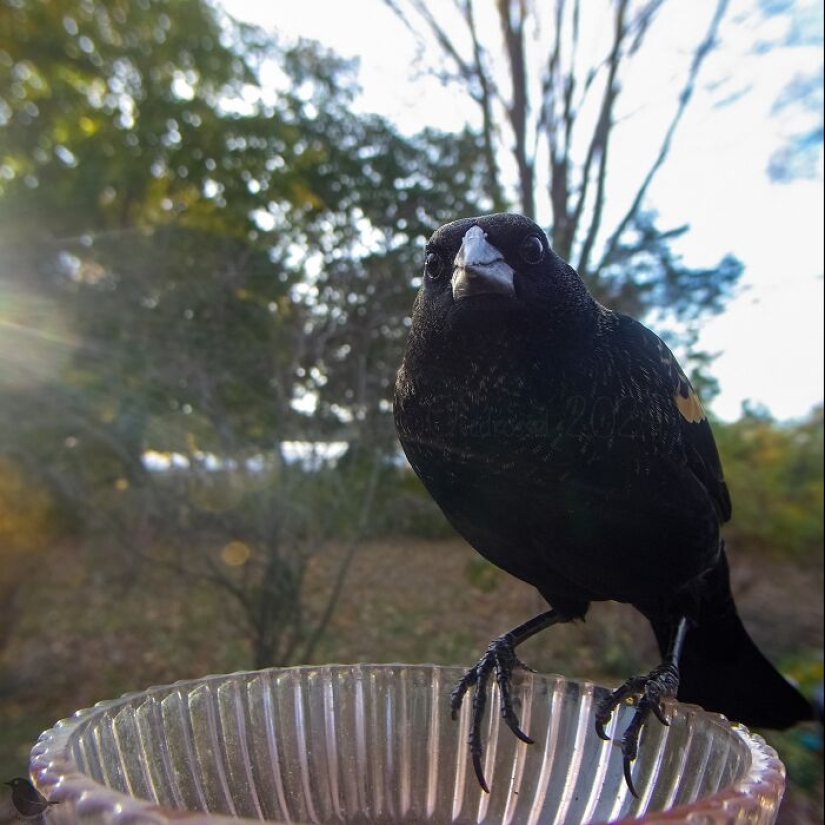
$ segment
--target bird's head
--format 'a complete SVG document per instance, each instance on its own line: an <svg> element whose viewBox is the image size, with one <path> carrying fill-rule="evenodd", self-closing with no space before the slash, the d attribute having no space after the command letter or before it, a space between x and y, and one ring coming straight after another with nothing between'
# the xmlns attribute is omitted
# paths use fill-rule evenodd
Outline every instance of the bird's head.
<svg viewBox="0 0 825 825"><path fill-rule="evenodd" d="M13 789L31 785L30 784L29 781L21 777L17 777L3 783Z"/></svg>
<svg viewBox="0 0 825 825"><path fill-rule="evenodd" d="M458 220L443 226L434 233L426 246L423 281L416 310L432 316L460 318L462 326L476 327L509 318L518 323L536 322L540 327L551 331L565 325L565 320L579 319L583 310L596 306L576 272L553 251L543 230L531 220L521 215L504 213Z"/></svg>

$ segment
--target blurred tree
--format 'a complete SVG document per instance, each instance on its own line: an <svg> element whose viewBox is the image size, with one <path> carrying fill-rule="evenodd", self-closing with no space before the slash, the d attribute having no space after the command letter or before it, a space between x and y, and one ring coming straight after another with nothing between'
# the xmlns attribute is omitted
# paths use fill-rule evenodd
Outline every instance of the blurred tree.
<svg viewBox="0 0 825 825"><path fill-rule="evenodd" d="M21 609L26 587L42 574L41 558L44 547L56 536L59 522L53 502L46 491L34 485L14 459L0 454L0 651L14 628Z"/></svg>
<svg viewBox="0 0 825 825"><path fill-rule="evenodd" d="M98 536L104 553L95 560L128 584L147 554L188 575L204 575L236 599L259 665L283 660L316 638L328 612L307 625L300 576L309 548L334 532L355 542L365 518L352 518L371 503L375 461L367 461L358 477L317 490L284 471L283 443L333 438L377 445L372 424L387 413L383 400L397 361L401 320L412 302L411 269L416 239L459 211L474 210L476 139L469 133L457 137L428 132L406 140L381 118L353 115L353 66L309 42L283 47L252 28L238 25L203 0L105 0L0 0L0 281L0 384L4 413L0 421L0 455L12 456L62 507ZM250 563L223 563L215 547L250 547ZM175 461L175 472L155 473L146 456ZM450 173L464 176L463 187L453 188Z"/></svg>
<svg viewBox="0 0 825 825"><path fill-rule="evenodd" d="M822 406L817 408L806 418L793 424L779 424L766 411L746 405L740 421L716 426L717 440L734 503L734 518L728 530L730 542L750 551L769 552L805 563L822 565L823 523L823 443L825 439L825 423Z"/></svg>
<svg viewBox="0 0 825 825"><path fill-rule="evenodd" d="M211 420L213 449L226 403L238 410L248 404L238 387L252 388L260 405L248 405L244 436L249 439L253 418L281 421L289 408L290 364L243 358L240 345L256 331L261 347L282 342L300 322L284 303L298 274L276 266L290 241L283 231L262 231L258 225L269 204L298 213L312 209L312 185L298 160L303 103L292 92L281 98L279 110L264 102L250 61L235 56L230 44L244 42L253 56L257 45L246 31L220 19L205 2L46 2L32 1L0 4L0 91L4 161L0 173L2 273L18 298L6 313L19 341L10 333L4 376L18 396L19 415L12 423L38 437L28 438L34 465L77 505L94 500L88 487L77 482L136 483L147 480L142 461L151 419L194 408ZM40 363L15 362L20 340L37 333L45 342ZM298 48L285 59L296 71L316 57ZM291 322L266 323L280 301ZM286 347L273 347L265 353L288 359ZM269 442L270 424L251 445ZM215 403L204 404L218 385ZM42 305L41 317L25 318ZM226 347L223 336L239 345Z"/></svg>
<svg viewBox="0 0 825 825"><path fill-rule="evenodd" d="M633 143L634 161L645 158L636 190L611 191L609 171L630 162L616 150L620 121L628 116L618 105L631 70L651 38L657 38L656 24L665 0L611 0L586 5L578 0L556 0L543 6L521 0L497 0L494 17L500 31L492 32L489 10L472 0L443 4L419 0L384 0L420 39L423 55L441 54L443 62L438 72L445 83L458 83L480 107L487 186L498 208L507 205L506 166L515 168L518 209L533 218L539 204L548 203L552 214L551 240L555 250L575 266L599 300L618 310L641 316L652 308L662 308L689 326L701 313L718 311L743 267L728 254L715 268L691 269L673 252L673 242L688 230L688 226L662 230L647 201L649 187L669 155L673 139L693 97L700 71L715 42L728 1L715 2L704 35L686 65L680 88L673 93L673 110L657 140ZM635 81L649 81L636 71Z"/></svg>
<svg viewBox="0 0 825 825"><path fill-rule="evenodd" d="M313 347L308 354L313 366L307 366L307 389L317 401L314 417L338 430L343 422L356 437L352 450L396 452L397 444L389 406L391 391L406 339L414 290L420 285L421 257L420 239L430 234L435 227L462 214L478 214L483 184L477 137L468 131L448 136L429 130L407 139L386 130L378 120L364 120L365 142L375 147L362 161L362 172L375 187L366 189L353 175L344 179L344 184L354 196L363 224L370 229L324 250L312 298Z"/></svg>
<svg viewBox="0 0 825 825"><path fill-rule="evenodd" d="M776 49L795 52L797 69L772 106L773 114L784 122L784 142L772 154L768 168L769 177L778 182L788 182L799 179L821 177L825 128L823 121L823 4L815 0L758 0L758 13L767 21L780 24L781 34L768 39L760 38L755 47L757 54Z"/></svg>

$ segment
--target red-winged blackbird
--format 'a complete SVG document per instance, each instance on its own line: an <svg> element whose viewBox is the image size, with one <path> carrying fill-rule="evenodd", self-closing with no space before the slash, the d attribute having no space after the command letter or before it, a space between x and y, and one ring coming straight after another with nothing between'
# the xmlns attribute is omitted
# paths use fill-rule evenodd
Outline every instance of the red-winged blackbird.
<svg viewBox="0 0 825 825"><path fill-rule="evenodd" d="M731 517L731 504L712 433L697 395L665 343L637 321L604 308L590 295L578 274L552 251L541 228L521 215L503 214L457 220L438 229L427 244L423 284L414 305L412 327L395 388L395 421L400 441L412 466L456 530L485 558L536 588L553 608L494 640L452 693L454 717L468 688L476 687L469 745L475 770L483 789L481 725L489 676L494 672L501 687L501 713L516 736L528 742L512 707L509 684L519 644L548 626L584 616L593 599L631 603L651 621L664 661L649 674L628 680L596 708L596 731L605 739L604 726L619 703L634 693L641 697L621 743L628 786L642 727L652 713L665 723L661 700L672 695L749 725L782 728L812 717L811 705L772 666L749 637L734 607L720 525Z"/></svg>

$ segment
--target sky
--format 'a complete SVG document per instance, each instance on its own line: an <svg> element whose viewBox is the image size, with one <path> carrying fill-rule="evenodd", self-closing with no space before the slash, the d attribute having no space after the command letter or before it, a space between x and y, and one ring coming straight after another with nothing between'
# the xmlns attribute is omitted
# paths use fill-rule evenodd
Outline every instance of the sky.
<svg viewBox="0 0 825 825"><path fill-rule="evenodd" d="M711 406L714 413L725 421L738 418L745 400L765 407L780 420L800 418L823 399L823 332L823 189L821 163L817 178L776 184L767 173L769 159L794 125L792 112L772 114L773 104L786 83L799 71L810 70L822 61L821 48L755 48L760 43L777 41L784 32L782 19L767 22L750 14L754 0L732 0L718 47L706 62L697 92L682 123L669 158L649 191L649 201L660 212L662 226L691 225L678 248L688 265L711 266L730 251L744 263L745 271L735 294L723 313L704 322L697 347L717 355L712 370L722 390ZM359 57L362 92L356 104L361 111L382 113L407 133L430 125L449 131L477 118L474 104L455 90L449 90L420 69L414 39L381 0L300 0L223 0L222 5L236 18L254 23L281 37L315 39L342 55ZM668 12L636 71L642 74L643 95L625 100L628 121L613 151L623 162L611 168L615 191L622 191L622 174L631 193L643 167L633 167L646 138L658 134L673 96L673 80L691 44L698 42L715 4L710 0L673 0L664 7Z"/></svg>

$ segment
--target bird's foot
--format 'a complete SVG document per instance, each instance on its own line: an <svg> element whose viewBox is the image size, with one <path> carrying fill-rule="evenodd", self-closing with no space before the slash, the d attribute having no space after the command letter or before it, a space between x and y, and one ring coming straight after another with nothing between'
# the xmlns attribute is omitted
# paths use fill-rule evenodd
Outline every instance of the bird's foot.
<svg viewBox="0 0 825 825"><path fill-rule="evenodd" d="M490 792L482 770L483 745L481 734L481 727L487 700L487 686L490 675L494 672L499 689L500 707L503 720L518 739L530 745L534 741L520 729L518 716L513 708L511 690L511 681L513 670L517 667L529 670L516 656L513 635L509 632L492 641L479 661L466 672L453 691L451 697L451 706L452 718L456 720L465 695L470 688L475 686L472 709L469 739L469 747L475 773L481 787L486 793Z"/></svg>
<svg viewBox="0 0 825 825"><path fill-rule="evenodd" d="M609 740L609 736L605 733L605 726L609 721L615 709L630 697L639 696L634 714L622 738L621 745L625 780L633 796L639 797L632 782L631 769L632 763L637 757L641 732L651 713L664 725L669 725L662 703L665 698L675 698L679 684L679 669L675 662L666 661L645 676L632 677L602 700L597 709L595 722L597 735L604 740Z"/></svg>

